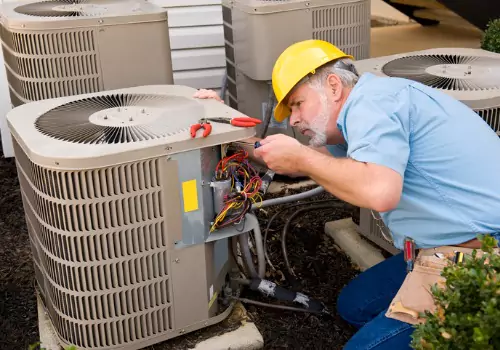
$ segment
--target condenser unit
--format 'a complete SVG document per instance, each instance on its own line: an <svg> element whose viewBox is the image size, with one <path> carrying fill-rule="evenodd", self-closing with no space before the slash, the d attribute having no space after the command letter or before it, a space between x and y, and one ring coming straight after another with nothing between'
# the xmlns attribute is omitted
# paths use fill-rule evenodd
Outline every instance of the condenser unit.
<svg viewBox="0 0 500 350"><path fill-rule="evenodd" d="M153 84L173 84L173 79L167 10L146 1L136 0L22 0L0 4L0 35L11 104L15 107L27 102L120 88ZM3 138L4 150L11 150L10 141Z"/></svg>
<svg viewBox="0 0 500 350"><path fill-rule="evenodd" d="M12 104L17 106L25 102L100 91L119 88L152 84L172 84L173 80L168 23L167 18L167 10L145 1L133 0L59 0L39 1L32 0L6 3L0 6L2 48Z"/></svg>
<svg viewBox="0 0 500 350"><path fill-rule="evenodd" d="M222 196L213 177L227 143L254 136L256 128L239 128L226 124L212 123L212 133L206 137L192 138L189 126L206 117L240 117L241 113L213 100L192 99L194 88L172 85L138 87L32 102L14 108L7 117L13 140L20 184L39 292L61 342L74 345L79 349L139 349L218 322L225 318L232 309L217 301L226 289L234 261L229 249L228 239L247 231L257 220L244 220L242 224L213 230L214 217L220 208ZM231 189L231 180L221 184Z"/></svg>
<svg viewBox="0 0 500 350"><path fill-rule="evenodd" d="M380 57L356 61L355 66L360 74L368 72L381 76L399 77L414 80L447 93L470 107L484 119L496 133L500 135L500 54L480 49L460 48L437 48L432 49Z"/></svg>
<svg viewBox="0 0 500 350"><path fill-rule="evenodd" d="M357 59L369 58L370 42L370 0L337 0L333 1L319 0L223 0L223 16L228 84L228 104L246 114L266 120L270 120L268 134L281 133L292 135L305 142L307 138L289 127L287 121L279 123L274 120L272 109L267 110L267 105L274 105L274 97L270 81L274 64L281 53L291 44L308 39L320 39L332 43ZM266 122L257 131L262 132Z"/></svg>
<svg viewBox="0 0 500 350"><path fill-rule="evenodd" d="M361 60L354 63L360 74L368 72L380 76L399 77L413 80L447 93L470 107L489 124L492 129L500 135L500 54L479 49L461 48L437 48ZM379 246L393 254L398 251L388 240L390 233L378 214L367 209L360 208L358 227L359 232Z"/></svg>

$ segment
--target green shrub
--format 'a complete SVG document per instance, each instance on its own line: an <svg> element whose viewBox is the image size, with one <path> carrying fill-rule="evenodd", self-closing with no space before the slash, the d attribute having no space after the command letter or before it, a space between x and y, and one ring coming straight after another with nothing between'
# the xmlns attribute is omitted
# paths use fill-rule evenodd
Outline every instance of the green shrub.
<svg viewBox="0 0 500 350"><path fill-rule="evenodd" d="M496 19L489 22L483 36L481 43L481 47L482 49L497 53L500 53L500 19Z"/></svg>
<svg viewBox="0 0 500 350"><path fill-rule="evenodd" d="M431 289L436 305L435 313L426 312L424 316L426 323L417 325L412 337L411 348L419 350L429 349L436 350L489 350L500 349L500 256L493 253L493 248L497 246L497 242L492 236L481 236L483 256L478 258L476 250L459 265L452 265L444 268L442 275L446 278L445 288L440 288L436 285Z"/></svg>

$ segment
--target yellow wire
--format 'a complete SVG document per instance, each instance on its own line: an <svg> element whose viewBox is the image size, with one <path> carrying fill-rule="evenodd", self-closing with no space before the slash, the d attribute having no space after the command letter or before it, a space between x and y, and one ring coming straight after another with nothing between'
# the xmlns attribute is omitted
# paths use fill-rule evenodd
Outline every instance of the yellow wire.
<svg viewBox="0 0 500 350"><path fill-rule="evenodd" d="M241 164L232 160L222 167L222 172L226 172L230 167L235 167L242 170L246 184L241 192L250 193L248 192L253 192L257 185L257 182L251 182L251 177L248 170ZM217 225L224 220L230 210L238 210L244 205L244 201L242 202L232 202L228 204L226 202L226 207L219 213L215 219L213 224L210 230L211 232L216 229ZM246 196L254 203L262 203L263 200L260 194L258 193ZM231 175L231 193L234 189L235 185L235 178ZM223 158L225 158L227 148L223 146Z"/></svg>

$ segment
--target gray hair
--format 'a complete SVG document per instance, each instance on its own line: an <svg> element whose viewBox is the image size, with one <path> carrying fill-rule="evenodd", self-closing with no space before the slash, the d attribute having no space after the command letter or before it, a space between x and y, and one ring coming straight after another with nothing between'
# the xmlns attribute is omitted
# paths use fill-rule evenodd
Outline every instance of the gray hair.
<svg viewBox="0 0 500 350"><path fill-rule="evenodd" d="M326 81L327 77L331 74L338 76L342 83L344 87L352 88L357 82L359 78L359 75L356 69L352 60L348 58L343 58L328 63L320 67L316 70L315 74L309 75L297 83L293 90L294 90L301 85L307 81L312 87L319 88L323 87Z"/></svg>

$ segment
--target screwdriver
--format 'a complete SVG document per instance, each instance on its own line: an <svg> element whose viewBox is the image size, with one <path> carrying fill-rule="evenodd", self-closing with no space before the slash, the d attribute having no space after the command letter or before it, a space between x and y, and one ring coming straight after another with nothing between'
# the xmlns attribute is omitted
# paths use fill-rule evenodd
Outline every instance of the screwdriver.
<svg viewBox="0 0 500 350"><path fill-rule="evenodd" d="M264 195L267 193L268 188L274 177L275 173L275 172L269 169L264 175L261 179L262 179L262 183L259 192ZM261 147L261 143L257 140L254 145L254 149Z"/></svg>
<svg viewBox="0 0 500 350"><path fill-rule="evenodd" d="M414 267L415 255L415 243L413 239L406 237L404 241L404 261L406 262L407 266L407 272L411 272L412 271Z"/></svg>

